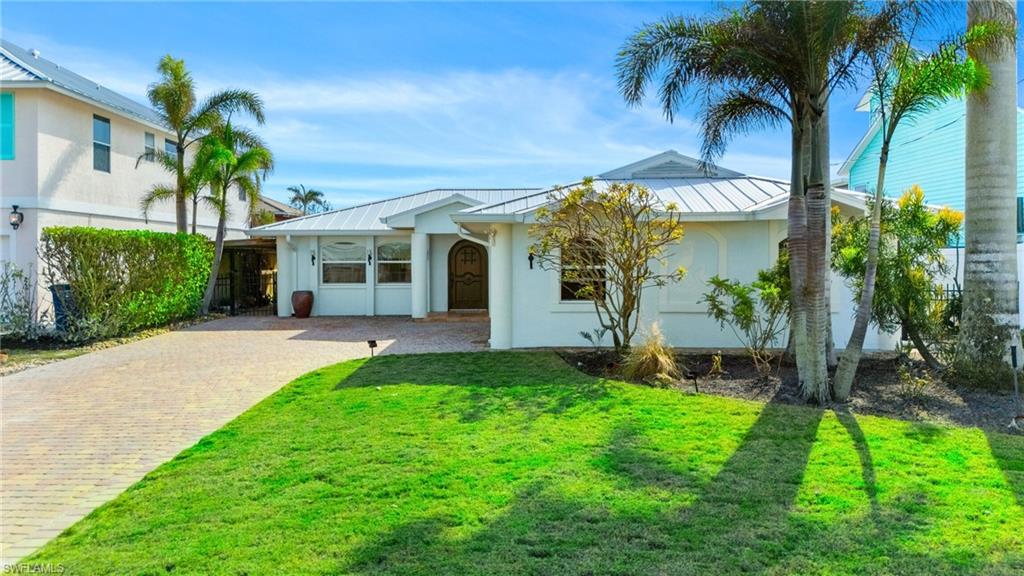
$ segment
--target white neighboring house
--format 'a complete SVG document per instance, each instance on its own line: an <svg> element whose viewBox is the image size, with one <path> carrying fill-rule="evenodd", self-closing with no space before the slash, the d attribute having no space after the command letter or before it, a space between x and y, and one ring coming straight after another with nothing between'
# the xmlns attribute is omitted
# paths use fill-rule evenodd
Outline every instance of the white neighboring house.
<svg viewBox="0 0 1024 576"><path fill-rule="evenodd" d="M551 189L504 189L496 190L433 190L262 226L249 231L253 237L276 237L279 291L278 316L292 315L289 296L295 289L314 292L313 315L404 315L416 318L467 310L486 311L490 322L490 346L495 349L547 346L577 346L585 344L578 333L598 327L593 303L575 299L571 290L562 290L559 271L543 269L530 255L528 230L537 208L548 203ZM598 187L618 180L647 186L666 202L678 204L685 227L685 239L671 251L670 267L684 266L689 272L683 282L652 290L643 300L642 326L659 320L668 341L676 347L738 347L735 336L709 319L701 300L708 279L716 274L749 282L774 262L787 233L788 183L778 180L751 176L719 168L709 178L696 160L670 151L603 174L595 180ZM852 326L852 294L840 278L832 278L833 324L837 347L843 347ZM864 213L863 195L834 189L834 203L847 214ZM892 350L898 336L869 332L865 348Z"/></svg>
<svg viewBox="0 0 1024 576"><path fill-rule="evenodd" d="M0 201L3 223L0 227L0 260L12 261L24 270L31 266L38 270L37 244L43 228L51 226L85 226L121 229L146 229L175 232L174 201L158 204L144 220L139 204L145 192L156 183L173 184L174 178L153 161L136 162L140 155L155 150L173 150L174 135L166 130L153 110L39 56L38 51L27 51L5 40L0 40ZM248 223L245 204L233 198L232 217L228 225L228 239L244 238ZM215 234L216 214L203 205L199 213L197 231L211 237ZM15 205L23 217L16 231L8 221Z"/></svg>

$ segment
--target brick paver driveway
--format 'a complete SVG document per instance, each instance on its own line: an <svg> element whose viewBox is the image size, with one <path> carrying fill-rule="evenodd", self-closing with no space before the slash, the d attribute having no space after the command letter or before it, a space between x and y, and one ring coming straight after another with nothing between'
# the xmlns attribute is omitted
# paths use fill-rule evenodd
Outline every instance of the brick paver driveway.
<svg viewBox="0 0 1024 576"><path fill-rule="evenodd" d="M0 478L0 556L6 564L18 560L144 476L149 471L217 429L295 377L326 364L368 355L366 339L377 339L380 353L481 350L487 337L487 325L479 322L415 323L407 319L369 318L314 318L305 320L269 318L233 318L219 320L13 374L2 379Z"/></svg>

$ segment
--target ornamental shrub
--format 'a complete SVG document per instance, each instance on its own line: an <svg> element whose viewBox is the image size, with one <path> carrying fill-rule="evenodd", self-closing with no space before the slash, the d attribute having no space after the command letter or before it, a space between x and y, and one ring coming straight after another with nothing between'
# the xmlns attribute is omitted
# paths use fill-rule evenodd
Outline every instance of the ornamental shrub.
<svg viewBox="0 0 1024 576"><path fill-rule="evenodd" d="M210 272L213 255L212 242L200 235L162 233L145 230L115 230L84 227L52 227L43 229L39 250L45 278L49 285L66 284L70 286L72 302L65 303L65 308L72 307L65 339L84 340L125 335L141 329L159 326L196 316Z"/></svg>

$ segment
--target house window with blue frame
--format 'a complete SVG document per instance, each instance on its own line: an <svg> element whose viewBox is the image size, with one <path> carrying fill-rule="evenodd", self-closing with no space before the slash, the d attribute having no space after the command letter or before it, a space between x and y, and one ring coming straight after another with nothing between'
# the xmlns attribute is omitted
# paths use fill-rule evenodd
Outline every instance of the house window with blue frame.
<svg viewBox="0 0 1024 576"><path fill-rule="evenodd" d="M93 119L93 144L94 170L111 173L111 127L109 119L94 114Z"/></svg>
<svg viewBox="0 0 1024 576"><path fill-rule="evenodd" d="M0 93L0 160L13 160L15 157L15 141L14 94L9 92Z"/></svg>

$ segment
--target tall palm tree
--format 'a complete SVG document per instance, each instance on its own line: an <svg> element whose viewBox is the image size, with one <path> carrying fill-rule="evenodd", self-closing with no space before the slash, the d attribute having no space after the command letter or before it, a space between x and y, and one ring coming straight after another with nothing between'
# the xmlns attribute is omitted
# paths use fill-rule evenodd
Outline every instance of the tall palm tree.
<svg viewBox="0 0 1024 576"><path fill-rule="evenodd" d="M257 205L262 181L273 168L273 156L261 139L253 133L243 128L233 127L229 121L222 126L216 127L203 139L199 156L208 155L213 158L215 166L209 183L210 195L203 199L218 213L214 258L201 309L202 314L208 313L213 297L222 258L227 219L230 215L230 196L232 189L244 194L250 218Z"/></svg>
<svg viewBox="0 0 1024 576"><path fill-rule="evenodd" d="M322 210L326 206L323 192L315 189L307 189L304 185L300 185L287 187L287 191L291 192L291 196L290 201L291 205L302 210L303 215L308 214L310 207L315 207Z"/></svg>
<svg viewBox="0 0 1024 576"><path fill-rule="evenodd" d="M174 132L176 138L174 155L176 179L174 194L177 231L187 232L187 186L186 151L227 115L237 111L243 111L249 114L261 125L265 120L262 102L258 95L251 91L234 89L217 92L197 105L194 82L183 61L167 55L160 60L157 68L162 80L149 86L147 94L151 104L161 118L162 122Z"/></svg>
<svg viewBox="0 0 1024 576"><path fill-rule="evenodd" d="M834 378L835 399L842 401L848 399L862 351L867 328L870 321L881 238L881 215L887 165L890 158L892 140L899 124L936 108L946 101L983 88L988 80L988 73L984 66L967 55L967 50L994 43L1006 37L1006 31L984 26L975 26L962 35L943 43L928 53L913 49L912 44L922 15L918 15L907 29L906 37L894 40L888 46L873 53L870 58L872 73L871 91L881 140L877 178L873 201L864 278L852 331Z"/></svg>
<svg viewBox="0 0 1024 576"><path fill-rule="evenodd" d="M890 32L896 9L889 5L870 13L863 2L796 1L778 2L752 0L716 19L672 17L645 27L628 40L618 57L619 89L630 105L642 105L648 84L658 83L658 101L670 122L687 96L694 96L701 105L702 155L709 164L723 153L731 136L756 129L789 125L792 136L788 237L792 291L791 313L799 375L804 394L823 403L830 399L827 356L830 318L828 312L828 239L831 193L828 178L827 104L832 91L854 79L854 66Z"/></svg>
<svg viewBox="0 0 1024 576"><path fill-rule="evenodd" d="M1019 327L1019 305L1015 226L1017 183L1016 137L1017 111L1016 45L1012 40L992 46L982 46L970 53L990 70L990 85L982 92L968 96L966 108L966 143L965 254L962 319L958 345L957 361L978 366L1001 362L1000 356L1006 356L1012 335ZM1016 28L1016 4L1007 0L967 0L967 26L995 23L1002 27Z"/></svg>
<svg viewBox="0 0 1024 576"><path fill-rule="evenodd" d="M184 186L185 197L192 203L191 226L191 233L195 234L197 230L197 223L198 205L202 201L204 189L208 186L212 173L215 168L215 158L206 150L200 148L186 167ZM151 187L144 195L140 203L143 217L147 218L154 205L160 202L175 199L178 191L176 186L164 184L158 184ZM166 170L172 174L176 174L178 166L176 158L172 155L160 151L155 153L155 160Z"/></svg>

